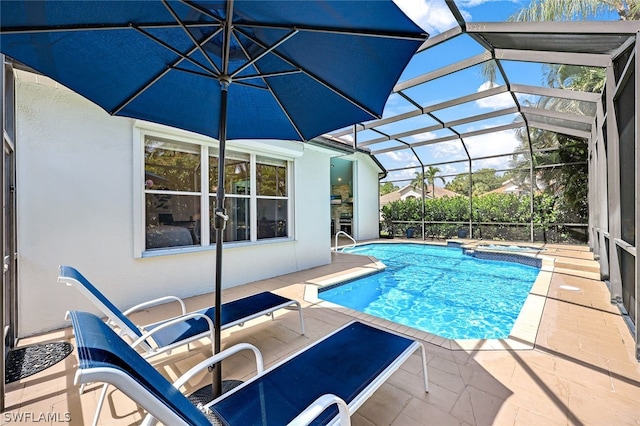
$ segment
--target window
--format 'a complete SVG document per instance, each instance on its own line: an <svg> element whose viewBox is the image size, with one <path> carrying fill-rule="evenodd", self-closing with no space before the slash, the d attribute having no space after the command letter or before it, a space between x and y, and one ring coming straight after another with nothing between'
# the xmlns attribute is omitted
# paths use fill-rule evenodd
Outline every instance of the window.
<svg viewBox="0 0 640 426"><path fill-rule="evenodd" d="M280 237L287 237L287 214L288 210L287 189L287 165L285 161L258 156L256 160L257 214L258 212L258 227L257 238L260 239Z"/></svg>
<svg viewBox="0 0 640 426"><path fill-rule="evenodd" d="M200 166L201 162L199 146L195 145L168 141L155 138L148 138L145 142L145 207L146 249L181 246L191 246L199 243L199 233L196 224L200 215L201 194L200 189Z"/></svg>
<svg viewBox="0 0 640 426"><path fill-rule="evenodd" d="M226 213L229 217L223 236L223 242L250 240L251 234L251 162L250 155L227 150L225 154L225 205ZM213 213L215 209L218 184L218 149L209 147L209 187L210 197L209 220L213 225ZM211 225L210 230L210 240L212 244L216 242L215 229Z"/></svg>
<svg viewBox="0 0 640 426"><path fill-rule="evenodd" d="M213 221L218 183L219 152L217 148L200 144L144 135L145 250L215 245L216 237ZM285 160L227 149L225 156L225 209L229 217L223 235L223 242L249 242L274 238L286 238L290 236L289 223L289 162Z"/></svg>

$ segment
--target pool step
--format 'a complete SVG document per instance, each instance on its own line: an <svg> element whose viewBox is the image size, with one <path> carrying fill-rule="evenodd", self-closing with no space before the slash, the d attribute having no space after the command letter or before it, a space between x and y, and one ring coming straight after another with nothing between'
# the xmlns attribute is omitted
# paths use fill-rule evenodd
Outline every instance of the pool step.
<svg viewBox="0 0 640 426"><path fill-rule="evenodd" d="M567 258L555 257L555 267L557 268L570 269L598 273L600 272L600 266L598 262L594 260Z"/></svg>

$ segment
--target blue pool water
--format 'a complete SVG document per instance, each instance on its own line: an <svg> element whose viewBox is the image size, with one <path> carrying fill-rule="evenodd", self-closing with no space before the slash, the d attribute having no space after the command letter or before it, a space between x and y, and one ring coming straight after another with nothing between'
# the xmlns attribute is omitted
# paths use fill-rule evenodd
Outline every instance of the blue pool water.
<svg viewBox="0 0 640 426"><path fill-rule="evenodd" d="M451 339L506 339L539 272L538 268L504 261L482 260L464 254L459 247L445 247L416 244L379 244L375 243L344 250L347 252L374 256L387 266L386 270L324 290L319 291L318 298L325 300L398 323Z"/></svg>

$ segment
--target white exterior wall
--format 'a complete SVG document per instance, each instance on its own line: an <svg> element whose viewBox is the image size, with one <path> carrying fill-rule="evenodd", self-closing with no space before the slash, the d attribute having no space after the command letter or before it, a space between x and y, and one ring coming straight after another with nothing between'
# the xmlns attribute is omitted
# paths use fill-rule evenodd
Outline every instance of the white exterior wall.
<svg viewBox="0 0 640 426"><path fill-rule="evenodd" d="M76 267L117 305L124 309L145 300L169 294L185 297L210 292L214 284L215 249L188 253L140 258L134 256L134 224L139 218L134 217L134 190L140 190L134 182L134 120L110 116L94 104L43 77L21 72L16 87L17 109L17 215L20 337L65 326L64 313L72 308L97 312L77 291L57 283L58 265L67 264ZM295 160L293 190L295 240L239 246L225 246L223 273L224 288L329 263L331 259L329 234L330 153L305 144L302 156ZM373 209L375 224L377 236L377 210ZM370 184L359 193L369 192ZM377 197L377 187L371 196Z"/></svg>
<svg viewBox="0 0 640 426"><path fill-rule="evenodd" d="M379 222L380 218L379 193L379 174L382 170L379 167L368 155L362 153L358 153L353 155L357 160L354 169L354 196L356 199L354 206L355 228L354 237L358 240L374 239L379 237Z"/></svg>

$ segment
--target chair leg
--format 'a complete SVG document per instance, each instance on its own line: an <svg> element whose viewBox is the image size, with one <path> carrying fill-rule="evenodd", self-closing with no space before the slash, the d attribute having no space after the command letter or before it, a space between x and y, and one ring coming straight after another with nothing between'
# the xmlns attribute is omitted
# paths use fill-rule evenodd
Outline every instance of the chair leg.
<svg viewBox="0 0 640 426"><path fill-rule="evenodd" d="M300 303L296 301L297 309L299 313L300 318L301 334L304 335L305 335L305 329L304 320L303 316L302 307Z"/></svg>
<svg viewBox="0 0 640 426"><path fill-rule="evenodd" d="M424 381L425 393L429 393L429 383L427 370L426 353L424 345L421 345L421 354L423 371Z"/></svg>
<svg viewBox="0 0 640 426"><path fill-rule="evenodd" d="M97 405L96 410L92 424L92 426L97 426L99 416L103 405L106 398L107 391L109 384L105 383L103 386Z"/></svg>

